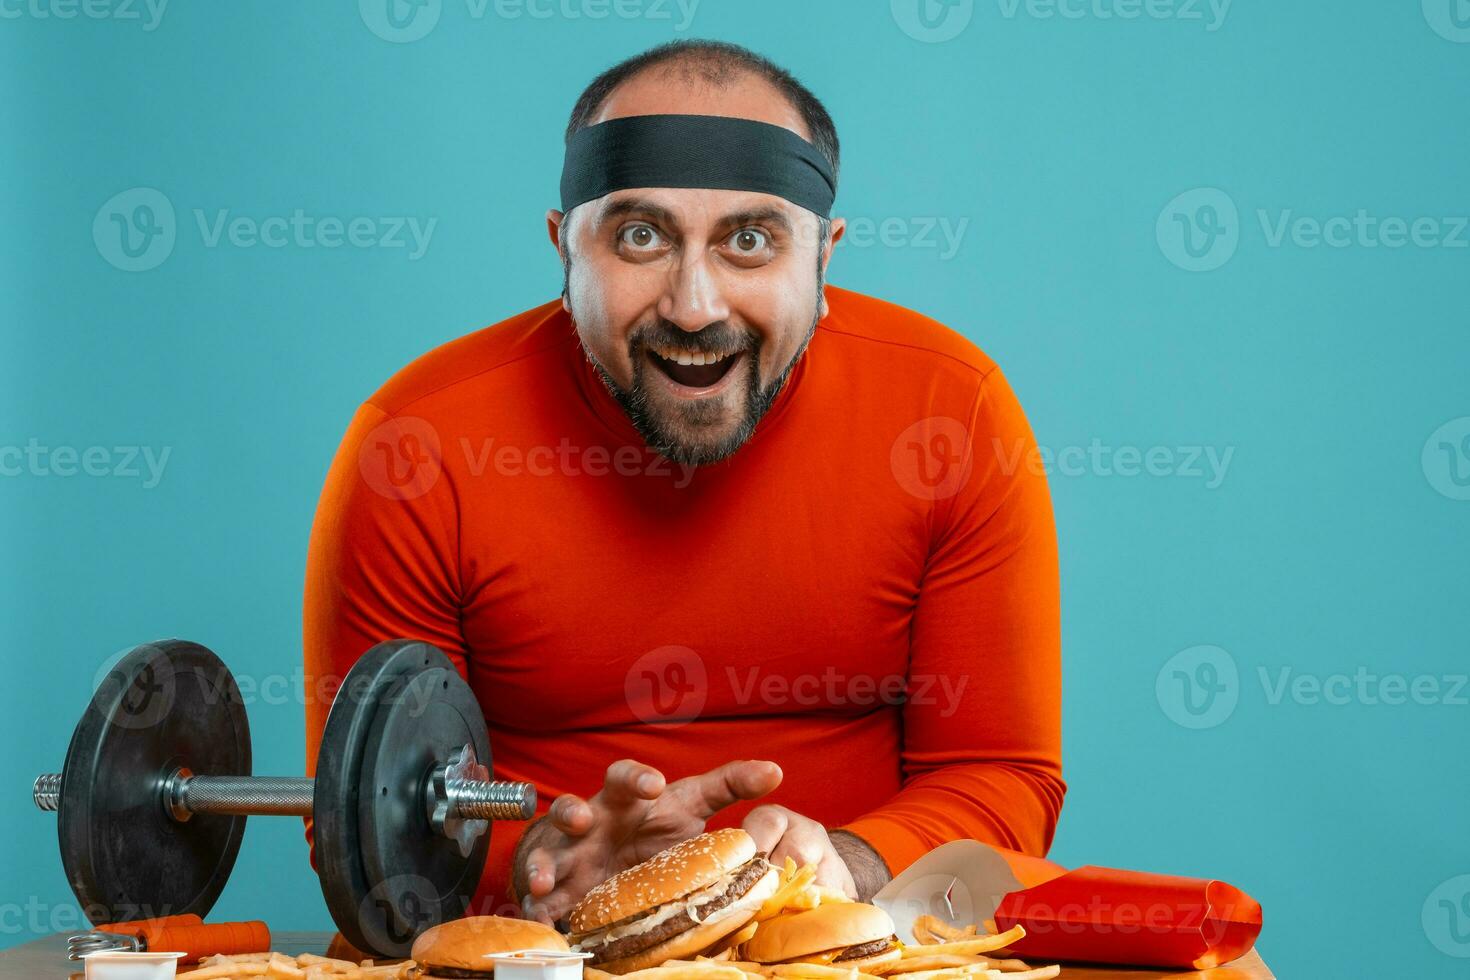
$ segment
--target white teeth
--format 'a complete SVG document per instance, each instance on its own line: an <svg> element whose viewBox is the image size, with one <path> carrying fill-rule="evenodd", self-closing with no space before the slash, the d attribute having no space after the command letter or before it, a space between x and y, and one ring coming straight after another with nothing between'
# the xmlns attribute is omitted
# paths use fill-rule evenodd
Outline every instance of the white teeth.
<svg viewBox="0 0 1470 980"><path fill-rule="evenodd" d="M693 359L693 355L687 352L680 352L677 358L677 362L681 365L691 365L694 363Z"/></svg>

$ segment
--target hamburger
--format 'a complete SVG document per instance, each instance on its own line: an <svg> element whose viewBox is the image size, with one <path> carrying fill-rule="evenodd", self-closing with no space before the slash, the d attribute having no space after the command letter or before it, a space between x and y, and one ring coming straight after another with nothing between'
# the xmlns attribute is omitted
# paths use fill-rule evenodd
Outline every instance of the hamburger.
<svg viewBox="0 0 1470 980"><path fill-rule="evenodd" d="M779 885L779 874L744 830L728 829L703 834L672 846L640 864L624 870L592 889L568 914L573 949L593 954L587 964L603 971L620 974L697 954L747 924Z"/></svg>
<svg viewBox="0 0 1470 980"><path fill-rule="evenodd" d="M554 929L534 921L494 916L474 916L446 922L424 931L413 943L410 956L418 965L417 977L429 980L440 978L491 978L494 974L492 955L526 949L567 952L569 948L566 939Z"/></svg>
<svg viewBox="0 0 1470 980"><path fill-rule="evenodd" d="M902 949L895 933L895 925L888 913L872 905L860 903L824 903L814 909L784 915L762 923L743 948L746 959L763 964L792 963L827 964L841 968L854 968L863 973L880 973L901 959Z"/></svg>

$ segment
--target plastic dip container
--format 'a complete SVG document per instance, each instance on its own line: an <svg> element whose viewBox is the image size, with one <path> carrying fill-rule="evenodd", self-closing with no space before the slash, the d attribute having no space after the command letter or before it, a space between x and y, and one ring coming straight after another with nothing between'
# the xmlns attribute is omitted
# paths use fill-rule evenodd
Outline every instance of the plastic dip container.
<svg viewBox="0 0 1470 980"><path fill-rule="evenodd" d="M579 980L583 972L583 961L592 957L592 953L538 950L531 949L494 954L489 958L494 962L496 980Z"/></svg>
<svg viewBox="0 0 1470 980"><path fill-rule="evenodd" d="M86 980L173 980L177 972L177 961L186 954L179 952L100 951L83 955L83 960Z"/></svg>

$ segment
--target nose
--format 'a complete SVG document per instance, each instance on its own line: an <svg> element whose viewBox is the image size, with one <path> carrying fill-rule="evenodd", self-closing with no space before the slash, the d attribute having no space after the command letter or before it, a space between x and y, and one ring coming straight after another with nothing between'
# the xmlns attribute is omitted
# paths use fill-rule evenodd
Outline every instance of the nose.
<svg viewBox="0 0 1470 980"><path fill-rule="evenodd" d="M686 332L697 332L712 323L728 319L730 311L728 303L725 299L716 273L702 254L685 254L670 273L670 280L656 307L660 316Z"/></svg>

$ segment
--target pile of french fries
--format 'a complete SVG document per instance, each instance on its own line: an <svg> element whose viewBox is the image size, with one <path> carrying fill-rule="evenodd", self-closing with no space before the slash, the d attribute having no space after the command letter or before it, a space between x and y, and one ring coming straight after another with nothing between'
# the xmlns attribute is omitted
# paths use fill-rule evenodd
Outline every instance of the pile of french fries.
<svg viewBox="0 0 1470 980"><path fill-rule="evenodd" d="M762 906L750 923L695 960L671 960L661 965L617 977L589 966L584 970L584 980L840 980L1050 980L1062 972L1058 965L1035 968L1018 959L1004 956L1004 950L1024 937L1025 931L1021 926L996 934L991 922L986 935L979 935L976 924L960 928L946 924L932 915L920 915L913 925L915 945L901 944L902 958L898 962L883 964L876 975L834 965L808 964L761 964L743 959L742 947L766 920L814 908L824 903L852 901L846 895L815 884L816 866L807 865L800 868L788 857L777 890Z"/></svg>
<svg viewBox="0 0 1470 980"><path fill-rule="evenodd" d="M875 975L852 968L817 964L761 964L743 959L742 948L764 922L829 903L852 901L846 895L815 883L816 866L801 866L787 857L776 892L761 907L751 922L694 960L675 960L618 977L590 966L584 969L584 980L1051 980L1062 972L1057 965L1035 968L1018 959L1005 956L1005 950L1026 935L1021 926L997 934L988 921L986 934L979 934L977 926L953 927L930 915L920 915L913 925L915 945L901 944L902 959L879 966ZM377 965L370 959L359 963L309 954L289 958L280 952L208 956L197 968L179 973L184 980L228 980L256 976L272 980L412 980L418 975L413 960Z"/></svg>
<svg viewBox="0 0 1470 980"><path fill-rule="evenodd" d="M236 978L259 977L269 980L407 980L414 976L415 962L409 960L377 965L371 959L355 962L310 954L303 954L293 957L277 952L263 952L228 955L220 954L206 957L194 968L181 968L178 975L185 980L232 980Z"/></svg>

